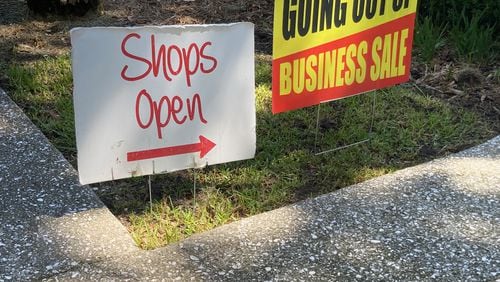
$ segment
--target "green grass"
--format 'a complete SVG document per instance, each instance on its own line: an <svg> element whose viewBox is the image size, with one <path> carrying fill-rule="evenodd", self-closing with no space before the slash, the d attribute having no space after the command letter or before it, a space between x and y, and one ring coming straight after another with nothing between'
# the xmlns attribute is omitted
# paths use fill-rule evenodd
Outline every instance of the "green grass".
<svg viewBox="0 0 500 282"><path fill-rule="evenodd" d="M479 143L494 135L490 126L474 112L465 108L456 108L441 100L421 94L408 87L396 87L375 93L376 101L373 131L370 142L328 154L316 155L317 150L325 150L366 139L371 125L372 95L362 95L321 105L320 128L315 147L317 107L313 107L276 115L271 114L270 74L271 68L269 60L258 55L256 67L257 151L255 159L209 167L201 170L188 170L173 174L153 176L153 209L149 208L147 187L144 178L139 178L102 184L99 190L100 196L112 211L128 223L128 228L138 245L145 249L152 249L241 218L277 208L308 197L325 193L439 156L460 150L467 146ZM64 56L41 60L31 64L10 67L8 71L12 96L16 101L51 140L69 159L74 161L75 149L71 92L71 78L69 58ZM193 192L193 179L196 179L196 197Z"/></svg>
<svg viewBox="0 0 500 282"><path fill-rule="evenodd" d="M190 206L175 206L168 198L161 201L156 201L152 210L142 214L131 214L129 218L133 238L140 246L147 249L165 245L166 242L174 242L193 234L206 231L231 221L235 219L233 202L222 194L222 192L213 188L207 188L197 197L194 205Z"/></svg>
<svg viewBox="0 0 500 282"><path fill-rule="evenodd" d="M74 115L72 97L72 77L69 56L63 56L55 58L47 58L28 65L14 65L8 68L7 73L12 91L10 92L12 97L31 119L64 155L74 164L76 156L76 145L74 129Z"/></svg>

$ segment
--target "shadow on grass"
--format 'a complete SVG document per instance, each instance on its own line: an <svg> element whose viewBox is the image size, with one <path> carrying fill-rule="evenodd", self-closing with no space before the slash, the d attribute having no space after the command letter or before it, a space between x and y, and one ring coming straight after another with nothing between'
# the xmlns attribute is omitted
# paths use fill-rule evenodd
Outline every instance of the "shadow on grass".
<svg viewBox="0 0 500 282"><path fill-rule="evenodd" d="M153 201L153 212L149 206L149 194L146 179L142 178L98 184L95 190L106 204L127 226L140 246L147 249L155 248L238 219L271 210L308 197L330 192L408 166L448 154L469 145L477 144L495 134L490 125L474 112L468 109L455 107L442 100L414 92L411 88L397 87L375 93L376 98L373 131L370 142L334 153L317 156L313 152L334 148L367 139L372 122L372 95L362 95L328 103L321 106L319 122L319 132L316 139L317 107L311 107L277 115L271 115L271 64L269 56L258 55L256 67L257 151L255 159L235 163L223 164L197 171L192 170L153 177L152 185ZM12 95L20 105L24 105L26 113L63 152L74 151L74 146L73 121L69 58L65 56L40 60L31 65L12 66L9 73L13 90ZM193 190L195 181L197 198ZM65 156L71 160L73 155Z"/></svg>
<svg viewBox="0 0 500 282"><path fill-rule="evenodd" d="M219 165L201 170L193 170L153 177L153 213L149 207L149 198L146 179L134 180L132 190L125 183L117 186L115 192L104 196L98 192L109 207L128 223L128 227L139 245L143 248L150 249L180 240L195 233L202 232L243 217L251 216L311 197L329 192L457 151L489 137L488 125L466 110L453 109L433 98L418 96L413 92L400 88L375 93L377 99L373 131L370 142L324 155L314 155L317 150L325 150L367 139L371 123L372 95L359 96L323 105L320 116L320 129L315 147L317 109L313 107L273 116L269 110L269 92L263 92L257 88L257 151L255 159L234 163ZM224 204L223 208L213 206L207 199L211 199ZM193 191L194 177L196 177L196 199ZM225 220L220 221L214 220L216 214ZM120 204L120 210L112 209ZM127 206L127 198L132 204Z"/></svg>

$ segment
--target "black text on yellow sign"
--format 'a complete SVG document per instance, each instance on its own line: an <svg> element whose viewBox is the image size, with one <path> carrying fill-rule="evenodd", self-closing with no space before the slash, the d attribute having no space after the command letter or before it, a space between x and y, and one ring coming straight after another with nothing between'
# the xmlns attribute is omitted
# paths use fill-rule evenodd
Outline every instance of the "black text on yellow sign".
<svg viewBox="0 0 500 282"><path fill-rule="evenodd" d="M416 1L408 0L276 0L275 5L273 52L273 112L275 113L298 108L344 97L400 83L408 80L416 6Z"/></svg>

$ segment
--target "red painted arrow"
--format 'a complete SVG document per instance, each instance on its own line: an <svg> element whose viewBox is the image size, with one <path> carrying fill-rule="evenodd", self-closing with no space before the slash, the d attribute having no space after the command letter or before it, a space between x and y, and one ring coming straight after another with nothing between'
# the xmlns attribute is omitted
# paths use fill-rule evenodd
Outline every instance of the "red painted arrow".
<svg viewBox="0 0 500 282"><path fill-rule="evenodd" d="M201 135L199 137L200 142L198 143L168 147L140 151L132 152L127 153L127 161L129 162L171 156L184 154L191 153L200 152L200 158L202 158L217 145L213 142Z"/></svg>

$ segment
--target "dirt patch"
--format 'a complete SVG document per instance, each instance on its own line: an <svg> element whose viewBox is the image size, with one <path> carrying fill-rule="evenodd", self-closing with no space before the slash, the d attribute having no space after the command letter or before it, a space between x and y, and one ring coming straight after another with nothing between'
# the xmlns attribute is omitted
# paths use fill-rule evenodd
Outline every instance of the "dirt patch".
<svg viewBox="0 0 500 282"><path fill-rule="evenodd" d="M457 107L465 107L473 110L478 113L491 123L497 134L500 132L500 76L498 62L494 62L489 66L478 67L478 66L463 64L451 61L437 61L431 66L414 62L412 68L412 77L410 83L420 91L425 94L437 97Z"/></svg>

